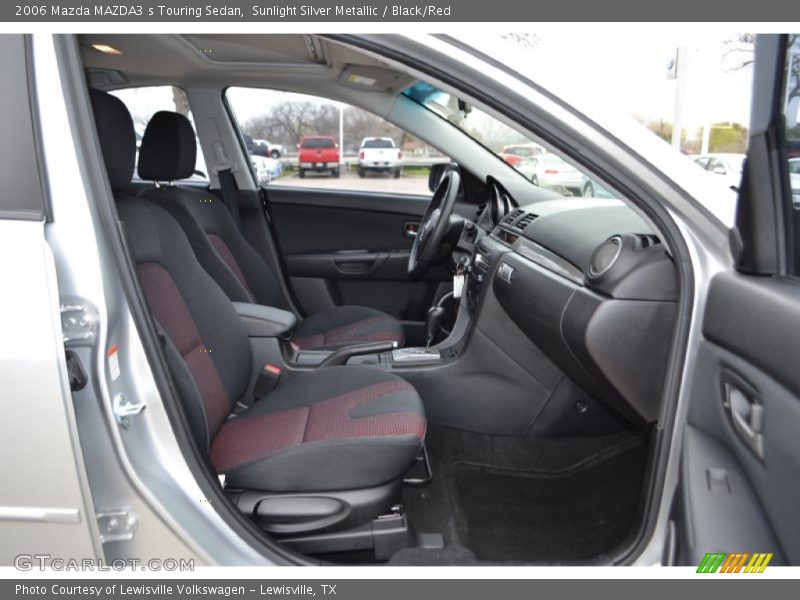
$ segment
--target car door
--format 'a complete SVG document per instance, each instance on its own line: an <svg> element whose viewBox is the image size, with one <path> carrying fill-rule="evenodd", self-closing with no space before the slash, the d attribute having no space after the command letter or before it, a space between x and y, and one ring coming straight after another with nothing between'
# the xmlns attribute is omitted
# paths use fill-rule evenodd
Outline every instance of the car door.
<svg viewBox="0 0 800 600"><path fill-rule="evenodd" d="M53 252L44 235L50 222L43 148L41 143L34 78L31 36L1 35L0 50L5 60L4 74L0 88L0 201L0 276L4 292L0 296L0 479L0 564L30 571L55 556L65 560L93 558L101 554L93 505L78 444L70 386L81 368L67 358L72 352L70 344L78 341L85 330L80 322L83 316L68 300L62 303L59 316L59 294Z"/></svg>
<svg viewBox="0 0 800 600"><path fill-rule="evenodd" d="M409 344L424 343L423 322L428 309L452 288L452 276L443 263L432 267L420 280L410 281L407 275L407 264L417 227L432 195L428 185L428 173L432 165L449 160L427 144L367 111L319 97L262 89L229 88L226 97L240 133L255 138L266 135L284 145L292 153L281 157L283 168L281 176L264 185L267 208L277 248L294 298L305 313L314 313L336 305L365 305L391 314L405 323ZM341 167L334 175L330 170L304 171L294 143L306 133L340 139ZM389 137L402 151L401 176L395 179L393 171L363 173L358 164L360 142L366 137ZM457 210L472 218L478 206L461 203ZM242 216L244 231L248 230L246 210Z"/></svg>
<svg viewBox="0 0 800 600"><path fill-rule="evenodd" d="M740 572L769 564L800 564L800 440L800 309L799 210L792 202L786 140L800 137L797 106L800 101L800 43L797 36L766 35L757 37L749 148L740 191L735 230L731 236L736 268L716 274L710 284L702 324L702 338L696 353L693 376L688 380L689 400L682 451L680 493L676 516L679 523L680 562L697 566L700 572Z"/></svg>

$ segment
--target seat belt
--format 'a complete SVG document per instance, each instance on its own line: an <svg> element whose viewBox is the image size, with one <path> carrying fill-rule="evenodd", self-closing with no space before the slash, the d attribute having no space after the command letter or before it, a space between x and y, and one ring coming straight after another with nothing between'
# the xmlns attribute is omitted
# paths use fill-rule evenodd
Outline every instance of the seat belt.
<svg viewBox="0 0 800 600"><path fill-rule="evenodd" d="M238 203L237 194L237 185L231 169L225 169L218 172L219 183L223 201L229 210L238 229L241 229L241 220Z"/></svg>

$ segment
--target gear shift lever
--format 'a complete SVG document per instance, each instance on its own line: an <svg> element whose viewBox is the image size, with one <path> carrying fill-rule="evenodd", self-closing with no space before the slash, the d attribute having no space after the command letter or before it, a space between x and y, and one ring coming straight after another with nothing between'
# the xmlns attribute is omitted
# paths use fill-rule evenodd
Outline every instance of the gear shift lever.
<svg viewBox="0 0 800 600"><path fill-rule="evenodd" d="M429 309L427 313L426 324L426 352L429 350L430 346L434 339L445 312L444 308L440 306L434 306Z"/></svg>

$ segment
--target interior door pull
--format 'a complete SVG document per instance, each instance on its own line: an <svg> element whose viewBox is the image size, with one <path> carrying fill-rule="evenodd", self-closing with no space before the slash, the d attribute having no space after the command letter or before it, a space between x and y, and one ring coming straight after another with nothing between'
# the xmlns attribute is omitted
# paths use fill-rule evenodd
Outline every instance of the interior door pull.
<svg viewBox="0 0 800 600"><path fill-rule="evenodd" d="M728 381L725 385L725 393L724 406L729 413L734 429L739 437L743 440L751 451L760 459L764 459L763 415L764 407L753 394L745 391L735 384Z"/></svg>
<svg viewBox="0 0 800 600"><path fill-rule="evenodd" d="M419 228L419 222L413 222L409 221L404 223L403 228L403 236L410 238L414 238L417 236Z"/></svg>

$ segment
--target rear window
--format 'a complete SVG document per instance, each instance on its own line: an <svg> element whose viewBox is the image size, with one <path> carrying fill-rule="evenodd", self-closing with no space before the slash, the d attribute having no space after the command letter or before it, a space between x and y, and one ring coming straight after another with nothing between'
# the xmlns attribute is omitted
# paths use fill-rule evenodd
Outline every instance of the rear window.
<svg viewBox="0 0 800 600"><path fill-rule="evenodd" d="M395 148L393 141L390 139L374 139L372 140L365 140L362 145L363 148Z"/></svg>
<svg viewBox="0 0 800 600"><path fill-rule="evenodd" d="M513 148L507 149L507 153L509 153L524 157L532 156L532 152L529 148L519 147L511 147Z"/></svg>
<svg viewBox="0 0 800 600"><path fill-rule="evenodd" d="M333 148L335 143L332 140L324 138L310 138L303 140L301 148L312 149L316 149Z"/></svg>
<svg viewBox="0 0 800 600"><path fill-rule="evenodd" d="M117 97L125 104L132 116L136 137L137 156L136 160L137 168L133 178L138 179L138 154L142 139L148 123L155 113L161 111L177 112L187 117L196 131L187 95L184 90L177 86L150 86L126 88L111 91L111 94ZM195 168L190 180L201 182L208 182L206 163L199 142L196 138L197 150Z"/></svg>

